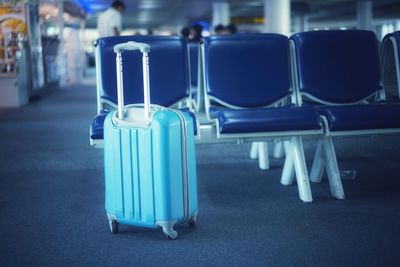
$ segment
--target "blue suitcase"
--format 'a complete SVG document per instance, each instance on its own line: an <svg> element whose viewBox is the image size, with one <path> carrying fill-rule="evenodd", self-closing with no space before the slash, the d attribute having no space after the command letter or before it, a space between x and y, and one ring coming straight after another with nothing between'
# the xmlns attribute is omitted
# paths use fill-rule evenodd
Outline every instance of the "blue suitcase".
<svg viewBox="0 0 400 267"><path fill-rule="evenodd" d="M114 46L117 57L118 110L108 114L105 120L104 127L105 192L105 206L111 232L114 233L118 232L118 223L153 228L161 227L167 238L174 239L178 236L173 227L178 224L188 224L193 227L196 223L198 206L197 197L197 184L193 119L187 114L178 110L150 105L149 85L148 53L150 48L147 44L132 42L128 42ZM128 105L124 108L122 69L122 55L124 50L140 50L143 55L144 104L138 105Z"/></svg>

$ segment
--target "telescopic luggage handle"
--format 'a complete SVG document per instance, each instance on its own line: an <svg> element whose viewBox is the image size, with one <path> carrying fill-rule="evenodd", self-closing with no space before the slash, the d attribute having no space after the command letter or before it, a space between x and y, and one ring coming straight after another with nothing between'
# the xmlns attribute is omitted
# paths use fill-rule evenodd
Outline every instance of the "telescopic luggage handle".
<svg viewBox="0 0 400 267"><path fill-rule="evenodd" d="M149 63L148 54L150 51L150 46L145 43L141 43L130 41L129 42L118 44L114 46L114 51L116 54L116 61L117 83L118 107L118 118L123 120L124 116L124 107L123 84L122 54L123 51L131 51L138 50L143 53L142 62L143 72L144 94L144 116L146 121L150 121L150 95L149 70Z"/></svg>
<svg viewBox="0 0 400 267"><path fill-rule="evenodd" d="M139 51L143 53L146 52L150 52L150 47L149 45L145 43L141 43L132 41L129 41L129 42L118 44L114 46L114 52L116 53L124 51L128 51L141 50Z"/></svg>

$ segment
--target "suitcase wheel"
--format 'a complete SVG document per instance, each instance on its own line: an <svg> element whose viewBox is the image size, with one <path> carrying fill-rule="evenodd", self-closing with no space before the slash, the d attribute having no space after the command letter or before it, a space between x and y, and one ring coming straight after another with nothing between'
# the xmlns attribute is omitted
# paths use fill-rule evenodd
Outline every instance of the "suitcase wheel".
<svg viewBox="0 0 400 267"><path fill-rule="evenodd" d="M109 225L111 233L115 234L118 233L118 222L114 220L113 221L109 221Z"/></svg>
<svg viewBox="0 0 400 267"><path fill-rule="evenodd" d="M174 230L172 228L168 229L169 228L163 228L163 230L165 237L171 240L173 240L177 238L178 237L178 233Z"/></svg>
<svg viewBox="0 0 400 267"><path fill-rule="evenodd" d="M194 228L197 224L197 215L194 216L190 219L188 223L189 227Z"/></svg>
<svg viewBox="0 0 400 267"><path fill-rule="evenodd" d="M167 238L171 240L175 239L178 237L178 233L173 229L174 226L177 222L177 220L173 220L169 221L156 221L155 226L158 227L162 228L163 232L166 237Z"/></svg>

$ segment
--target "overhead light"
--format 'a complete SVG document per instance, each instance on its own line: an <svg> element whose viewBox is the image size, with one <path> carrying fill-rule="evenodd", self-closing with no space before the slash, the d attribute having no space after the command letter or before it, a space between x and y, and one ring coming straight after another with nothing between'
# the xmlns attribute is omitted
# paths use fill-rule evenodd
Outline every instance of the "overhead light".
<svg viewBox="0 0 400 267"><path fill-rule="evenodd" d="M102 4L91 4L90 7L91 10L96 11L100 11L104 10L108 8L108 5Z"/></svg>
<svg viewBox="0 0 400 267"><path fill-rule="evenodd" d="M246 2L245 5L247 6L256 7L265 5L263 3L263 2L254 1L252 2Z"/></svg>
<svg viewBox="0 0 400 267"><path fill-rule="evenodd" d="M158 2L147 1L145 2L141 2L139 5L139 9L152 9L161 8L162 6L162 4Z"/></svg>
<svg viewBox="0 0 400 267"><path fill-rule="evenodd" d="M142 18L148 19L152 17L152 14L151 13L147 11L142 11L144 12L140 12L138 15L139 20L140 18L144 19Z"/></svg>

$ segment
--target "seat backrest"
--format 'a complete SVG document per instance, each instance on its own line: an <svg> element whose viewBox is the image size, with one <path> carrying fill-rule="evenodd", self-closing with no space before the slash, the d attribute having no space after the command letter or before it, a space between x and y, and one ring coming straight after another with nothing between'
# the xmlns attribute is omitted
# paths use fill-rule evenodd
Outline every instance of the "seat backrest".
<svg viewBox="0 0 400 267"><path fill-rule="evenodd" d="M228 35L212 36L204 38L204 54L205 66L206 88L207 95L218 102L232 106L241 108L264 107L272 104L291 95L289 55L289 43L287 37L279 34L239 34L235 35Z"/></svg>
<svg viewBox="0 0 400 267"><path fill-rule="evenodd" d="M100 94L100 101L105 100L117 104L117 90L115 54L113 48L116 44L130 41L143 42L150 45L149 61L150 81L150 89L151 103L166 106L170 106L188 97L189 97L189 85L188 66L187 45L183 38L173 36L120 36L101 38L97 40L97 62L100 75L98 78L98 91ZM129 51L123 52L123 69L124 97L125 105L136 103L143 103L143 78L141 53Z"/></svg>
<svg viewBox="0 0 400 267"><path fill-rule="evenodd" d="M304 32L295 34L290 38L294 45L294 56L297 70L296 75L300 93L305 95L316 101L333 104L346 104L360 102L370 97L379 91L382 87L378 39L372 31L358 30L335 30L333 31L318 31Z"/></svg>
<svg viewBox="0 0 400 267"><path fill-rule="evenodd" d="M382 67L383 79L383 84L385 92L386 100L390 102L396 102L400 101L400 31L399 31L388 34L383 38L381 46Z"/></svg>
<svg viewBox="0 0 400 267"><path fill-rule="evenodd" d="M196 87L197 87L198 81L198 54L199 44L195 43L190 43L188 44L189 48L190 66L189 65L190 70L191 86Z"/></svg>
<svg viewBox="0 0 400 267"><path fill-rule="evenodd" d="M383 44L386 40L387 40L391 38L395 39L397 41L396 44L396 49L400 51L400 31L396 31L392 33L390 33L385 36L384 37L382 41L382 46Z"/></svg>

